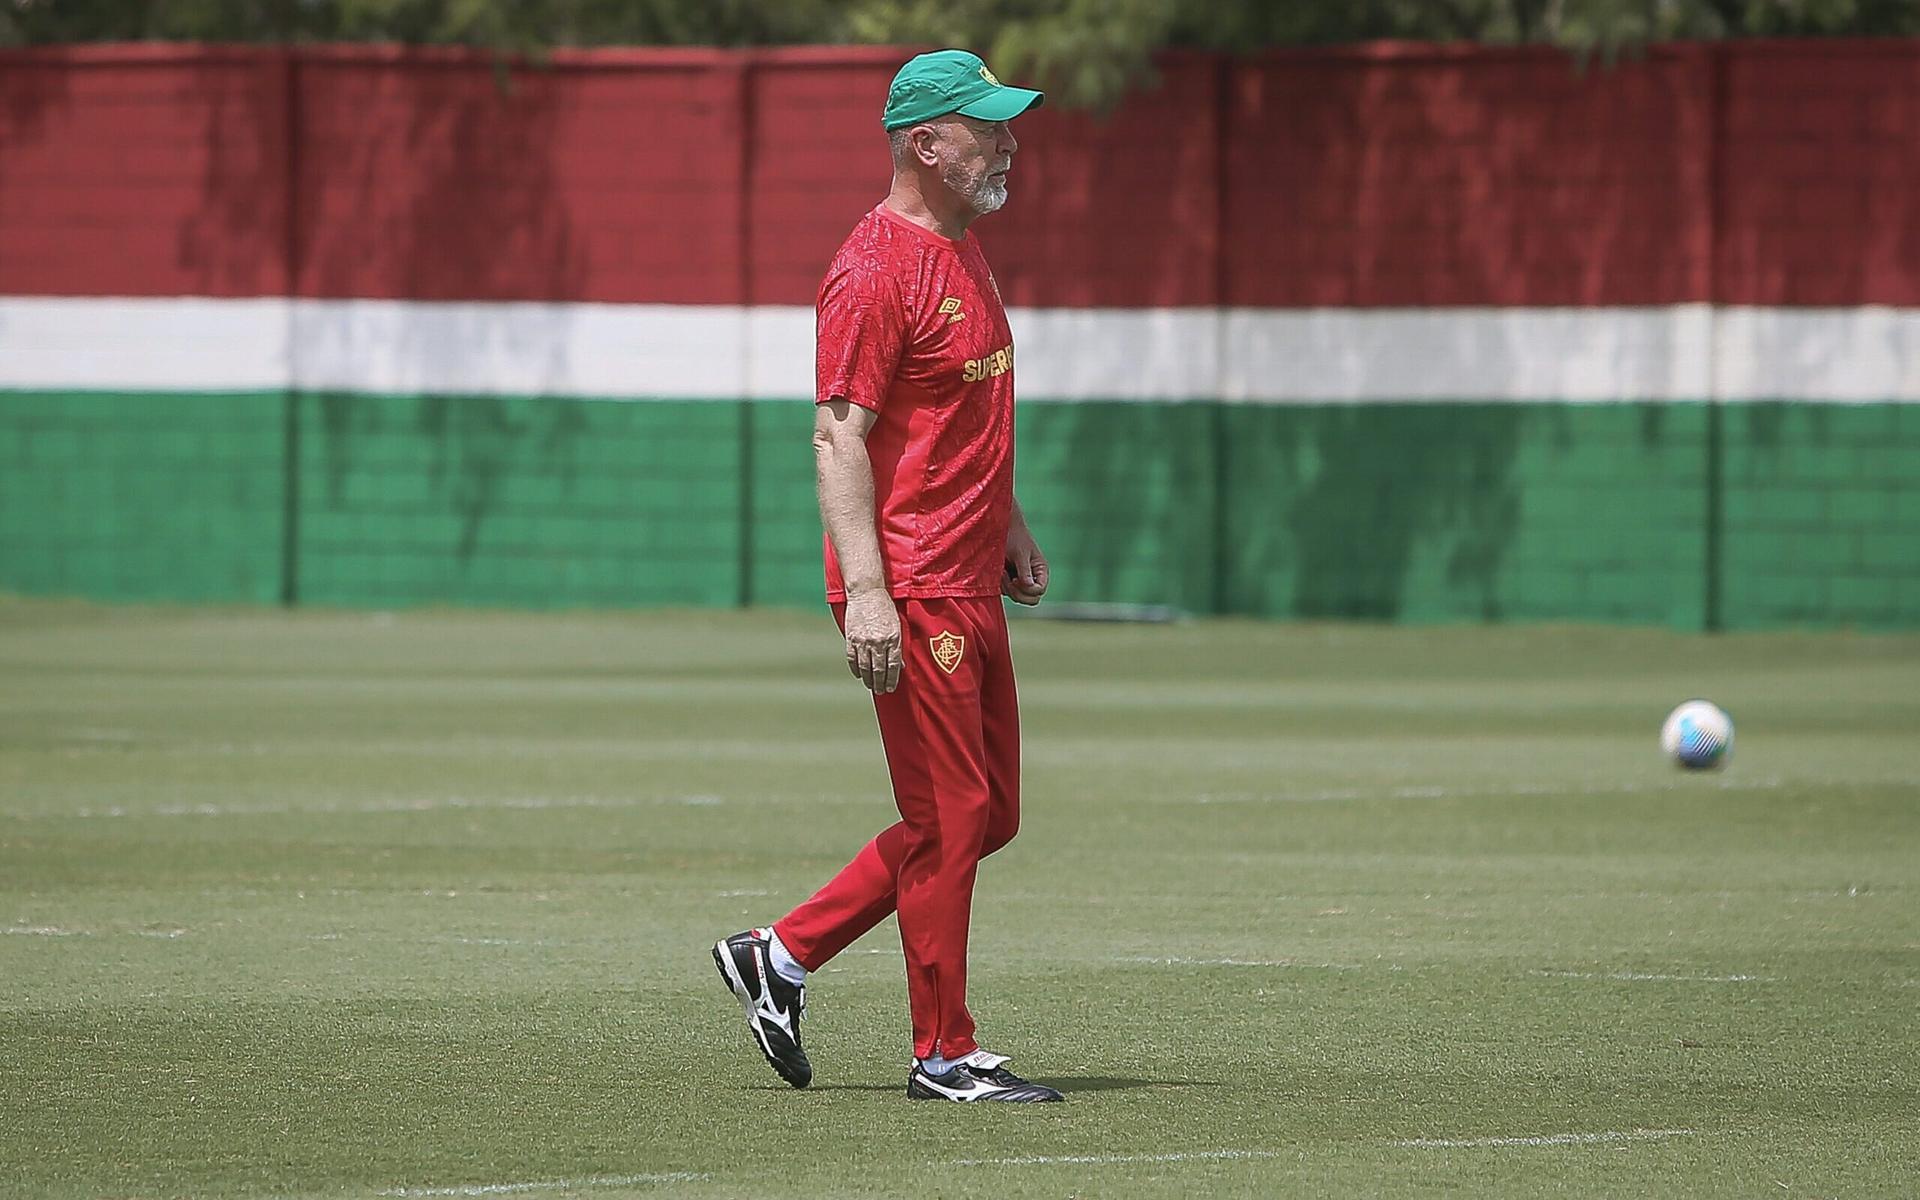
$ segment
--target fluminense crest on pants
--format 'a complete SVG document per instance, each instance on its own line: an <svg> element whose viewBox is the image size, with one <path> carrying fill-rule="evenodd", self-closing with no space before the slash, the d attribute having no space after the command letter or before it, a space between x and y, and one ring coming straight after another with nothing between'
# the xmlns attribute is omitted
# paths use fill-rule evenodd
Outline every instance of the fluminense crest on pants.
<svg viewBox="0 0 1920 1200"><path fill-rule="evenodd" d="M950 675L956 670L964 655L965 638L945 630L928 640L937 665L946 673Z"/></svg>

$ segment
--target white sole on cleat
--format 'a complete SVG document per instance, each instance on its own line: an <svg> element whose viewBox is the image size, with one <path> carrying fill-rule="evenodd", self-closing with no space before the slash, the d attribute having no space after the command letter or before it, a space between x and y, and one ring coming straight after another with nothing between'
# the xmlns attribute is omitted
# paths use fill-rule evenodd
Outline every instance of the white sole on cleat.
<svg viewBox="0 0 1920 1200"><path fill-rule="evenodd" d="M1064 1096L1054 1089L1028 1082L1019 1087L1009 1087L978 1080L974 1081L976 1086L957 1088L942 1085L923 1072L916 1071L910 1076L907 1092L908 1100L929 1100L968 1103L1050 1103L1064 1101ZM1043 1096L1027 1095L1011 1100L1006 1098L1017 1093L1042 1089L1050 1094Z"/></svg>
<svg viewBox="0 0 1920 1200"><path fill-rule="evenodd" d="M910 1080L909 1097L915 1099L929 1099L955 1101L966 1103L978 1102L996 1090L988 1086L978 1086L964 1090L951 1089L934 1083L924 1075L917 1074Z"/></svg>

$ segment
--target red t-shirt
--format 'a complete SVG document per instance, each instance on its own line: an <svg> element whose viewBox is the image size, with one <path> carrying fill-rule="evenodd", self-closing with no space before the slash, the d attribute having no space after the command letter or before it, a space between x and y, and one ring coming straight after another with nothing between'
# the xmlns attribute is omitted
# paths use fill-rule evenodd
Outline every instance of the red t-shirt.
<svg viewBox="0 0 1920 1200"><path fill-rule="evenodd" d="M879 414L866 442L873 469L881 556L889 591L896 599L999 595L1013 495L1014 430L1011 332L996 284L973 235L947 240L882 206L859 221L828 269L817 299L817 403L839 397ZM845 600L842 577L829 539L824 550L828 600Z"/></svg>

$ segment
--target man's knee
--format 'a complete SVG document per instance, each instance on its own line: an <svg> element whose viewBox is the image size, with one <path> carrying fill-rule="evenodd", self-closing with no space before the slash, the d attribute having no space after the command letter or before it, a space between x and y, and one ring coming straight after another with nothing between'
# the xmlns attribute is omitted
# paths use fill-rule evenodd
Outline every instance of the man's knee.
<svg viewBox="0 0 1920 1200"><path fill-rule="evenodd" d="M982 857L992 854L1012 841L1019 830L1019 815L1017 809L996 810L989 820L982 846Z"/></svg>

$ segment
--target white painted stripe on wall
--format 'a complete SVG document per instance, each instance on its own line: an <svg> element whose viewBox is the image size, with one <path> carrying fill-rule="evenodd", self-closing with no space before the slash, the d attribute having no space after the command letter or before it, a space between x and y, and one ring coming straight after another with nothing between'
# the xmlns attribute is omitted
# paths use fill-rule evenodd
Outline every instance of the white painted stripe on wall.
<svg viewBox="0 0 1920 1200"><path fill-rule="evenodd" d="M277 299L0 297L0 387L132 391L272 390L286 387L289 376L289 300Z"/></svg>
<svg viewBox="0 0 1920 1200"><path fill-rule="evenodd" d="M1716 364L1720 394L1730 400L1819 398L1837 402L1920 401L1920 310L1873 307L1845 309L1800 309L1729 307L1717 310Z"/></svg>
<svg viewBox="0 0 1920 1200"><path fill-rule="evenodd" d="M1571 401L1704 399L1711 389L1711 309L1703 304L1659 308L1553 309L1407 309L1229 310L1225 317L1223 398L1250 402L1356 402L1385 399L1416 401L1557 399Z"/></svg>
<svg viewBox="0 0 1920 1200"><path fill-rule="evenodd" d="M1358 403L1392 401L1729 401L1920 402L1920 309L1764 309L1685 305L1660 308L1211 310L1013 309L1020 397L1028 402L1228 400L1245 403ZM185 391L298 388L368 392L714 399L808 397L813 387L813 314L806 307L348 301L0 297L0 388Z"/></svg>
<svg viewBox="0 0 1920 1200"><path fill-rule="evenodd" d="M815 317L812 308L796 306L756 306L748 309L748 394L756 398L771 399L812 397L815 386Z"/></svg>
<svg viewBox="0 0 1920 1200"><path fill-rule="evenodd" d="M1016 343L1015 370L1018 396L1023 399L1158 401L1221 397L1223 376L1220 349L1222 318L1218 309L1015 309L1008 312Z"/></svg>
<svg viewBox="0 0 1920 1200"><path fill-rule="evenodd" d="M423 393L701 398L739 398L747 384L746 310L740 307L522 303L416 303L401 301L300 300L293 308L293 377L302 389L408 394Z"/></svg>

